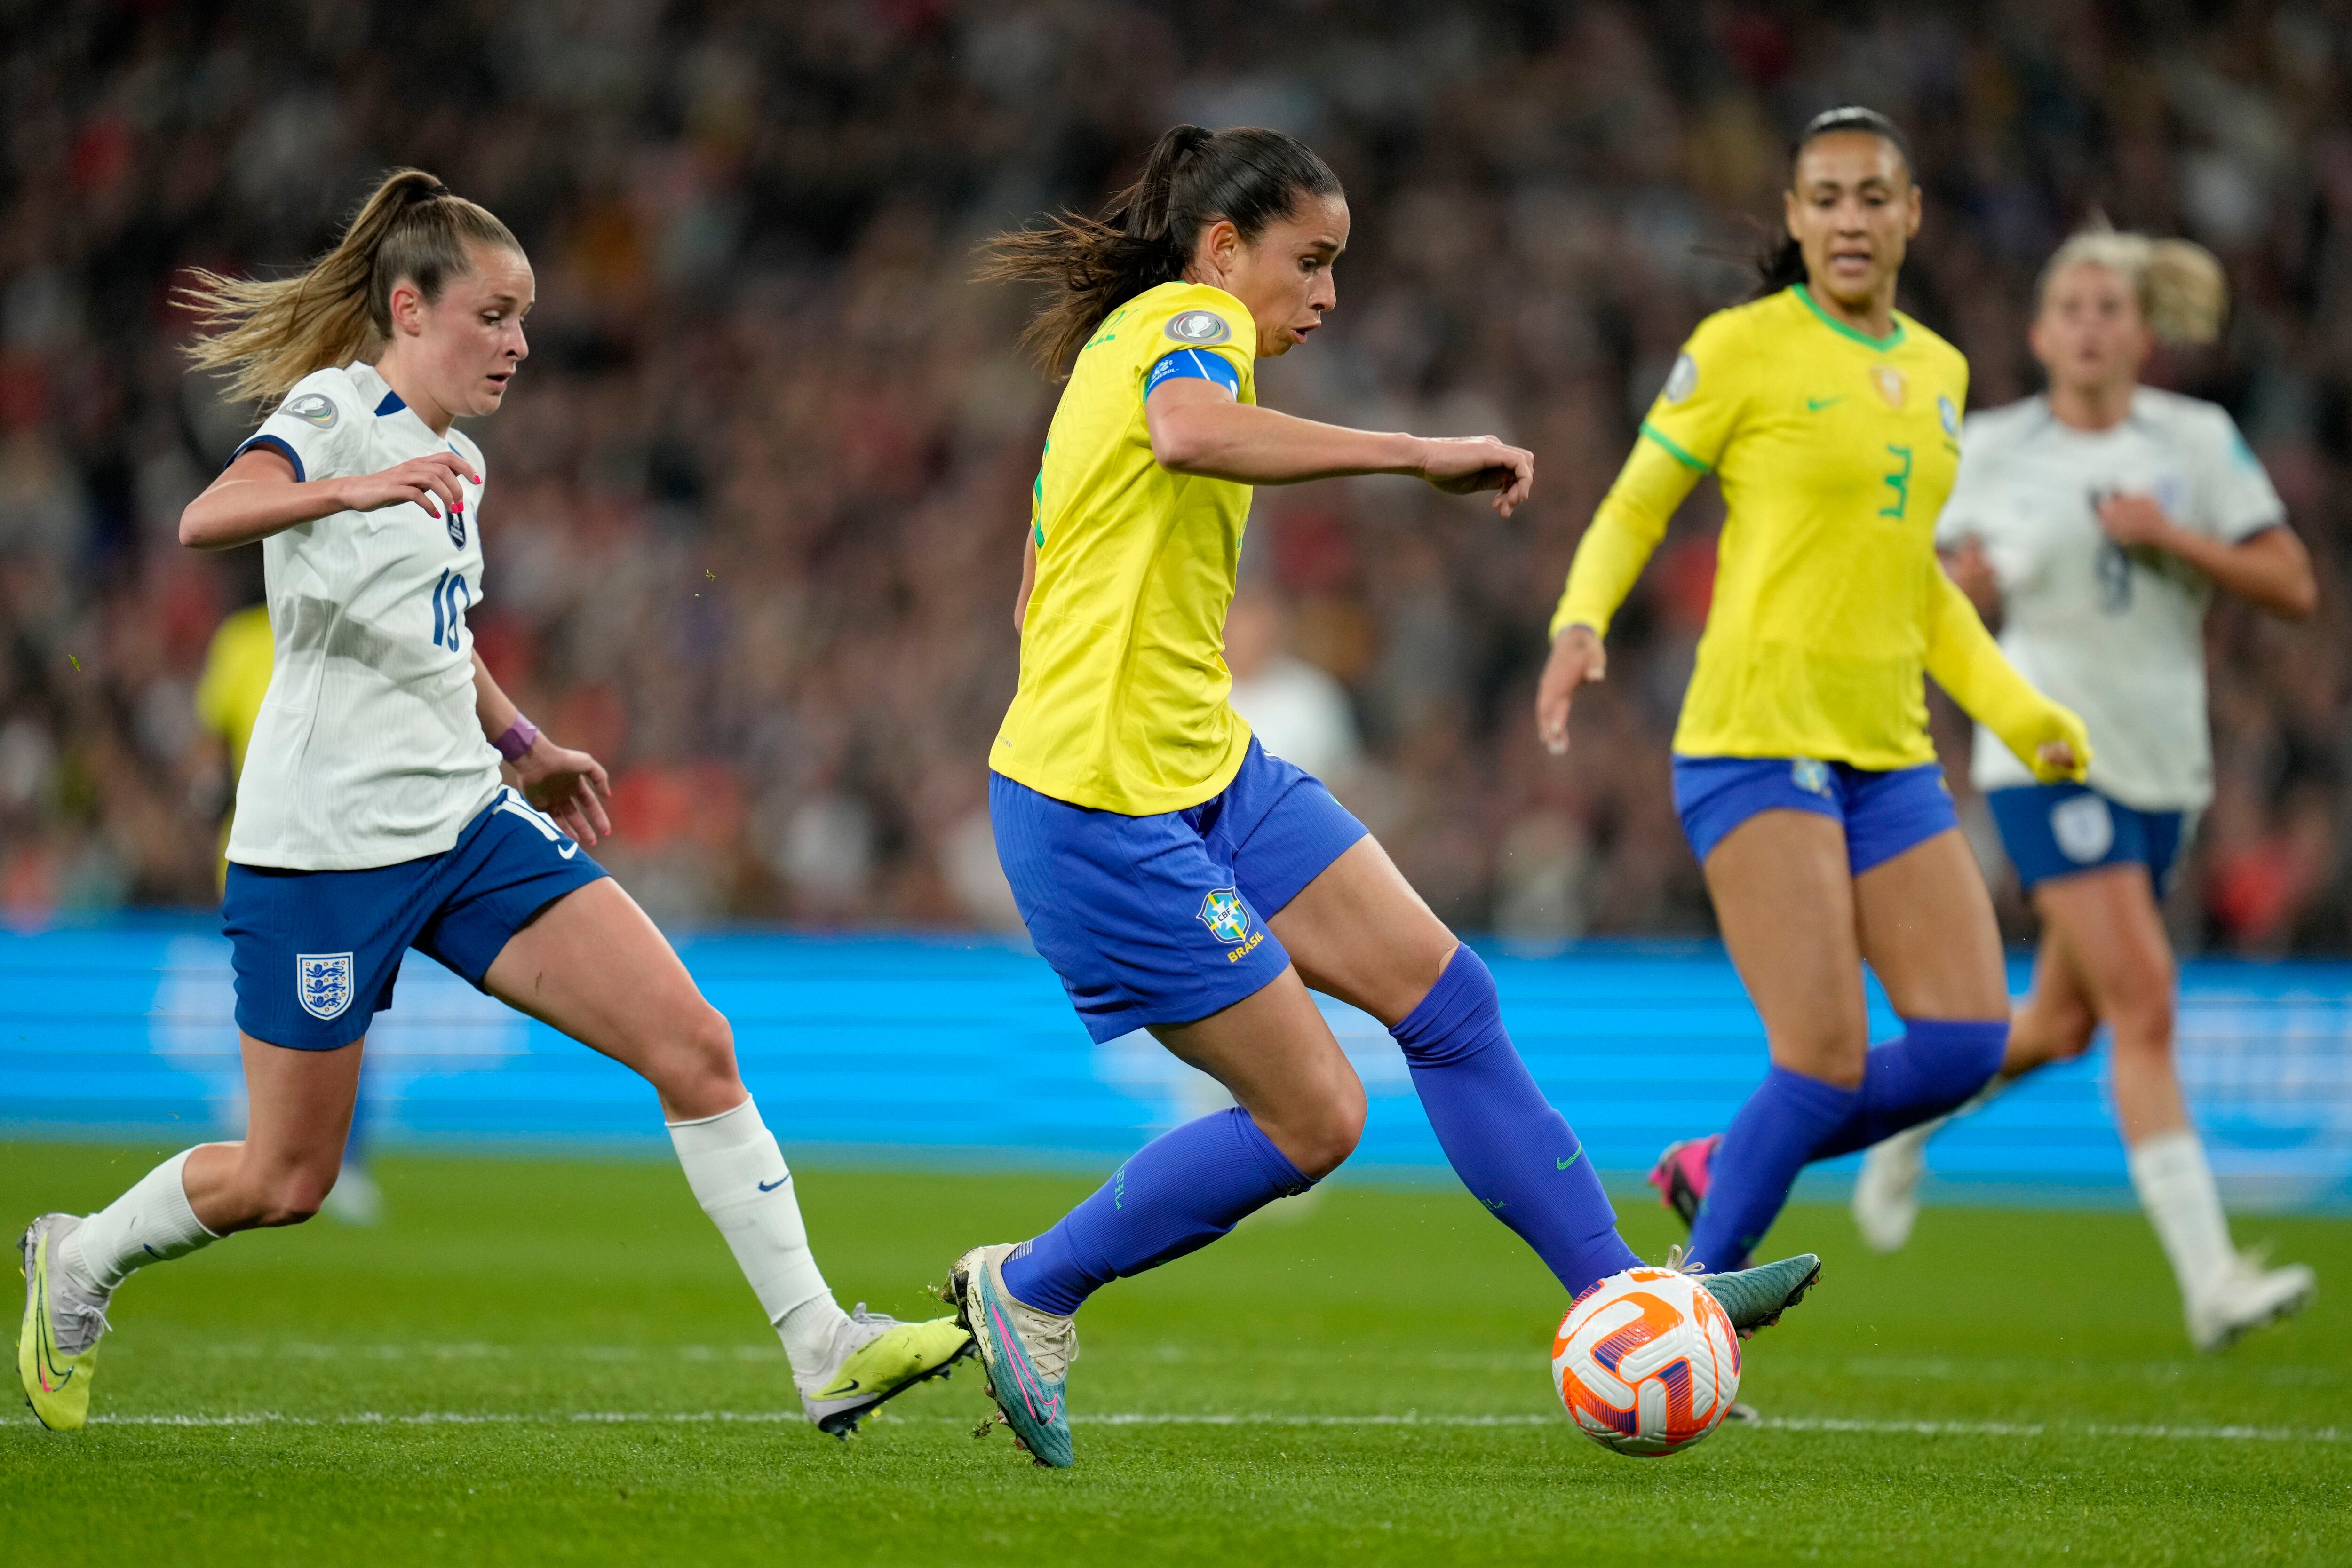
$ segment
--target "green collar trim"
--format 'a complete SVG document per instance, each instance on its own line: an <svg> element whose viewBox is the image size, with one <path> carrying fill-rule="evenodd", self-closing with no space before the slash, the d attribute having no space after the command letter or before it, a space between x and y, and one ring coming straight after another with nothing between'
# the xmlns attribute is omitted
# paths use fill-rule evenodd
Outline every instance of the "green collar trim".
<svg viewBox="0 0 2352 1568"><path fill-rule="evenodd" d="M1813 298L1805 284L1801 282L1790 286L1792 291L1822 324L1833 331L1880 352L1891 351L1905 340L1906 329L1900 315L1895 316L1893 330L1883 338L1871 336L1832 317Z"/></svg>

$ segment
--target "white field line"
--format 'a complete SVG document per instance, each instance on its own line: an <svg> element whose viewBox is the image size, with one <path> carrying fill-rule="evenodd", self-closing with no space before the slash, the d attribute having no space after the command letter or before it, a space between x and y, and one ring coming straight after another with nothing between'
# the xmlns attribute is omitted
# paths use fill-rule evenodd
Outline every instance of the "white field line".
<svg viewBox="0 0 2352 1568"><path fill-rule="evenodd" d="M2335 1427L2309 1429L2249 1426L2031 1423L1984 1421L1915 1421L1825 1417L1766 1417L1751 1425L1764 1430L1807 1434L2002 1437L2026 1439L2052 1437L2180 1441L2336 1443L2352 1439L2352 1434ZM202 1428L270 1426L323 1427L802 1424L806 1418L797 1411L604 1412L557 1414L430 1412L402 1414L369 1412L327 1416L300 1416L270 1412L217 1415L100 1415L89 1424L124 1427ZM1261 1412L1257 1413L1119 1413L1072 1416L1074 1425L1118 1427L1570 1427L1565 1416L1547 1415L1345 1414ZM961 1421L955 1417L896 1417L877 1412L878 1421Z"/></svg>

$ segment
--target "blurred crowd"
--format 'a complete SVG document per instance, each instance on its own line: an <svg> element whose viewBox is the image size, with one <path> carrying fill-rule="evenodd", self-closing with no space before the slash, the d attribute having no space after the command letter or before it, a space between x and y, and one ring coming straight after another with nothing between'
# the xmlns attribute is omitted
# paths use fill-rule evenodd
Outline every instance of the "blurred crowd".
<svg viewBox="0 0 2352 1568"><path fill-rule="evenodd" d="M1666 741L1710 594L1717 501L1696 494L1619 622L1609 680L1580 703L1565 763L1533 741L1531 687L1569 556L1682 338L1705 312L1746 293L1796 125L1826 105L1868 102L1911 129L1928 204L1902 304L1969 355L1977 408L2036 390L2023 330L2039 262L2086 214L2203 241L2228 264L2236 308L2223 345L2161 363L2156 380L2224 402L2263 458L2320 565L2322 612L2292 628L2222 605L2210 630L2220 786L2173 910L2192 948L2342 951L2352 939L2352 641L2346 579L2352 471L2352 4L1633 5L851 0L667 5L625 0L0 4L0 909L9 919L211 900L225 783L191 700L212 628L258 592L257 550L203 557L176 546L175 517L256 418L184 370L171 285L183 268L288 269L318 251L386 166L418 163L500 214L527 243L540 278L532 356L501 416L472 427L489 456L487 596L470 620L490 667L544 727L612 765L620 835L601 855L663 916L946 926L1012 918L985 824L985 755L1017 667L1011 614L1031 476L1055 391L1015 350L1026 298L969 281L977 241L1059 205L1097 206L1169 122L1275 124L1308 137L1346 181L1356 221L1330 329L1261 374L1264 402L1377 428L1505 434L1538 453L1538 500L1511 521L1399 479L1260 492L1234 636L1241 700L1276 745L1316 758L1444 916L1528 943L1709 929L1704 890L1670 809ZM1937 738L1957 765L1969 736L1942 706Z"/></svg>

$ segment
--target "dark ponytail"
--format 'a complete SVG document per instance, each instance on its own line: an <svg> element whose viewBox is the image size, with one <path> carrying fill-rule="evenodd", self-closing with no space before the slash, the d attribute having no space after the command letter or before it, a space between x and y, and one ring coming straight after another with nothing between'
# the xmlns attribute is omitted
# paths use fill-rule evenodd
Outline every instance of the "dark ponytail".
<svg viewBox="0 0 2352 1568"><path fill-rule="evenodd" d="M1221 218L1232 221L1244 240L1254 240L1270 225L1294 214L1302 195L1336 196L1342 193L1338 178L1318 155L1297 140L1276 130L1239 128L1215 131L1180 124L1158 139L1138 180L1114 198L1099 219L1064 211L1041 227L1001 235L982 246L982 280L1042 280L1055 292L1025 329L1022 340L1049 372L1060 377L1097 327L1121 303L1156 286L1181 278L1201 232Z"/></svg>
<svg viewBox="0 0 2352 1568"><path fill-rule="evenodd" d="M1844 106L1825 110L1806 123L1789 154L1791 181L1797 160L1807 145L1822 136L1844 131L1876 135L1889 143L1902 158L1906 178L1912 178L1916 164L1908 137L1889 116L1862 106ZM1807 276L1801 246L1784 228L1772 231L1753 258L1759 282L1750 298L1762 298L1805 280Z"/></svg>

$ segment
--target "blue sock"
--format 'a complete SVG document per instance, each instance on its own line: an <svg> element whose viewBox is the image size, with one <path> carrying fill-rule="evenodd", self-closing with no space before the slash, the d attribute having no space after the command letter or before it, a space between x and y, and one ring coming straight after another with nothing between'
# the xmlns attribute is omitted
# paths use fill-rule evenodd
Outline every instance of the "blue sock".
<svg viewBox="0 0 2352 1568"><path fill-rule="evenodd" d="M1546 1100L1506 1034L1492 973L1475 954L1462 945L1430 993L1391 1031L1403 1050L1417 1093L1451 1165L1470 1192L1530 1246L1571 1293L1641 1261L1616 1233L1613 1209L1570 1125Z"/></svg>
<svg viewBox="0 0 2352 1568"><path fill-rule="evenodd" d="M1907 1020L1904 1038L1869 1051L1863 1086L1851 1091L1776 1066L1727 1129L1711 1161L1709 1191L1692 1232L1691 1253L1717 1270L1742 1267L1780 1211L1802 1165L1852 1152L1958 1107L1992 1078L2003 1061L2009 1030L2008 1020Z"/></svg>
<svg viewBox="0 0 2352 1568"><path fill-rule="evenodd" d="M1821 1143L1852 1118L1863 1097L1861 1090L1850 1090L1775 1065L1725 1132L1712 1156L1708 1191L1691 1230L1690 1254L1717 1273L1742 1267L1783 1206L1796 1177Z"/></svg>
<svg viewBox="0 0 2352 1568"><path fill-rule="evenodd" d="M2004 1057L2010 1028L2008 1020L1906 1019L1906 1032L1901 1039L1869 1051L1860 1103L1847 1121L1816 1146L1812 1158L1825 1158L1865 1148L1898 1132L1953 1110L1975 1094L1999 1071Z"/></svg>
<svg viewBox="0 0 2352 1568"><path fill-rule="evenodd" d="M1305 1192L1313 1185L1237 1106L1186 1124L1149 1144L1120 1166L1111 1179L1045 1232L1017 1249L1002 1266L1005 1284L1016 1299L1042 1312L1073 1314L1090 1293L1115 1278L1132 1276L1191 1252L1226 1234L1241 1218L1276 1198Z"/></svg>

